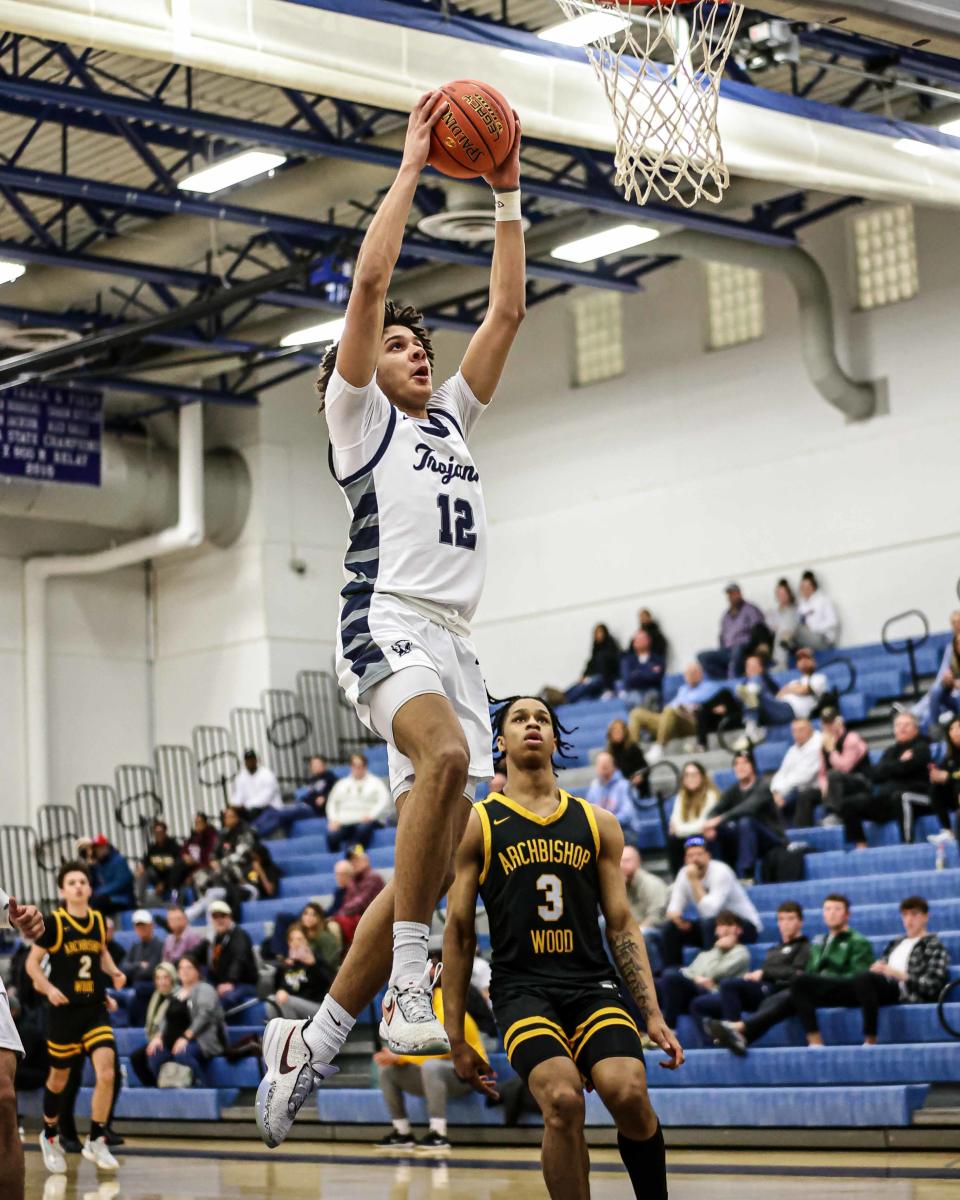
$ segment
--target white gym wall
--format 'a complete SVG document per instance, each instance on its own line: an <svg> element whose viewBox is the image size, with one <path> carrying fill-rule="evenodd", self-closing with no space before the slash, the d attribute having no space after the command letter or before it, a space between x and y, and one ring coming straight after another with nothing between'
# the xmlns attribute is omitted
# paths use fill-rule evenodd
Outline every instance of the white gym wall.
<svg viewBox="0 0 960 1200"><path fill-rule="evenodd" d="M840 358L857 376L889 380L891 415L851 426L814 391L800 360L794 295L780 278L765 278L766 337L749 345L707 354L700 264L680 263L648 278L646 293L625 305L626 375L582 390L569 387L571 326L568 297L530 310L497 402L478 427L474 446L490 514L490 572L475 630L491 690L501 692L570 682L582 665L593 621L606 619L621 637L630 633L639 603L654 608L674 646L674 667L714 639L727 578L739 578L749 597L767 605L775 577L815 566L841 608L846 641L877 640L883 619L901 608L920 606L938 629L945 626L960 568L960 507L956 499L960 412L956 379L955 313L960 305L960 250L954 214L919 211L920 292L916 300L864 314L851 313L845 213L805 232L804 241L830 274L841 333ZM51 802L71 802L76 783L110 781L117 763L149 761L151 734L160 742L185 742L197 723L226 724L231 706L258 704L262 687L292 687L298 669L329 667L346 525L344 504L327 471L324 429L307 375L264 396L257 418L221 410L206 423L246 457L254 483L251 514L239 541L226 551L205 548L157 569L155 660L148 666L147 603L143 570L51 584ZM4 763L3 820L24 819L21 562L7 541L0 546L0 760ZM438 336L440 374L454 370L465 339L449 332Z"/></svg>

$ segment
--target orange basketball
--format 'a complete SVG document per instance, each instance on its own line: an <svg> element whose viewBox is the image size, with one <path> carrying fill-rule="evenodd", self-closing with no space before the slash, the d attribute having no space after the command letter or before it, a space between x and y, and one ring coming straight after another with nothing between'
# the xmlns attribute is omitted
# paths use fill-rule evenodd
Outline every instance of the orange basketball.
<svg viewBox="0 0 960 1200"><path fill-rule="evenodd" d="M445 85L440 89L448 101L448 109L432 128L429 163L442 173L457 178L474 178L487 174L503 163L512 149L516 131L513 111L501 93L487 84L473 80L456 80Z"/></svg>

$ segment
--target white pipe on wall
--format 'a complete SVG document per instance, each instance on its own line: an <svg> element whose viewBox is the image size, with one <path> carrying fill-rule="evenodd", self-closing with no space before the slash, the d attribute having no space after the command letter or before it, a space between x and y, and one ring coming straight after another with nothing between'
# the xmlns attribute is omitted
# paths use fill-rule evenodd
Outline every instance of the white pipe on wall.
<svg viewBox="0 0 960 1200"><path fill-rule="evenodd" d="M34 823L40 806L50 802L47 727L49 710L48 691L47 581L53 578L99 574L165 556L200 545L204 541L203 410L199 404L180 408L179 421L178 518L176 524L156 533L114 548L88 555L69 555L33 558L26 561L24 568L24 617L25 643L24 664L28 821Z"/></svg>

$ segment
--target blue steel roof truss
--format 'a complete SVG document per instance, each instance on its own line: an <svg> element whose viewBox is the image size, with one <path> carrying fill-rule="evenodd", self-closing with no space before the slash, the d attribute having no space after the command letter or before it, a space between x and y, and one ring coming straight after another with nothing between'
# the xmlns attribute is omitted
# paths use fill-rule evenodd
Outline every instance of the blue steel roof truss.
<svg viewBox="0 0 960 1200"><path fill-rule="evenodd" d="M268 276L277 256L319 264L350 261L354 256L371 208L359 200L355 226L302 218L242 206L242 188L215 198L177 190L176 177L194 164L254 145L278 147L289 157L282 170L317 157L342 157L392 169L400 162L398 152L369 143L372 135L397 127L402 114L282 88L290 112L277 123L254 122L196 108L192 103L192 70L174 63L151 92L102 68L93 52L47 42L38 58L22 54L27 38L7 32L0 35L0 110L32 122L16 147L0 158L0 194L23 226L23 237L0 242L0 255L19 261L81 268L134 281L134 290L121 292L124 308L156 313L147 295L167 314L233 282L249 281L251 266ZM274 361L278 348L230 336L235 329L254 315L285 308L329 309L335 283L307 270L303 280L250 297L234 308L219 308L202 321L147 336L141 355L122 354L124 372L148 369L159 347L247 357L246 366L226 379L224 390L182 389L186 401L223 402L231 395L248 404L252 394L244 389L260 365ZM251 232L232 247L232 260L216 273L125 261L88 253L91 244L107 244L121 216L185 213L244 224ZM557 202L628 219L639 213L616 192L610 155L528 139L524 183L528 213L536 226L550 219L537 201ZM768 244L792 245L798 228L837 209L836 203L811 212L802 193L755 207L747 222L648 204L644 217ZM549 259L530 260L528 304L536 304L580 284L636 292L641 276L674 260L667 255L634 255L580 269ZM137 188L74 176L69 169L71 136L86 131L117 137L129 145L149 175L149 183ZM490 263L489 252L409 233L399 269L430 260L478 267ZM19 324L62 324L91 335L118 322L97 311L29 312L0 305L0 315ZM442 327L474 329L486 308L486 291L458 295L428 310L427 319ZM36 171L26 165L33 136L47 122L61 127L62 171ZM69 373L77 382L94 376L135 389L132 377L107 375L96 361ZM138 380L135 387L169 405L177 403L175 385ZM437 211L439 192L426 175L416 201L423 212ZM320 356L303 348L283 372L310 370ZM42 218L30 207L33 195L58 202L53 213ZM166 98L178 80L188 103L172 104ZM159 159L158 148L180 152L172 164ZM84 213L91 227L77 228L75 212ZM546 168L542 151L561 162ZM862 41L830 33L833 42Z"/></svg>

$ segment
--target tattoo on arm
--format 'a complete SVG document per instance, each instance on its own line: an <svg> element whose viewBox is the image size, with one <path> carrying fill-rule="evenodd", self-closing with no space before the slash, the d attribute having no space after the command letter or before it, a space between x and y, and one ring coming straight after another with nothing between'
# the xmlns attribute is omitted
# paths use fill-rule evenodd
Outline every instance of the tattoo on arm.
<svg viewBox="0 0 960 1200"><path fill-rule="evenodd" d="M648 1020L656 1004L651 994L652 980L645 946L642 941L632 930L610 935L609 942L615 963L644 1020Z"/></svg>

